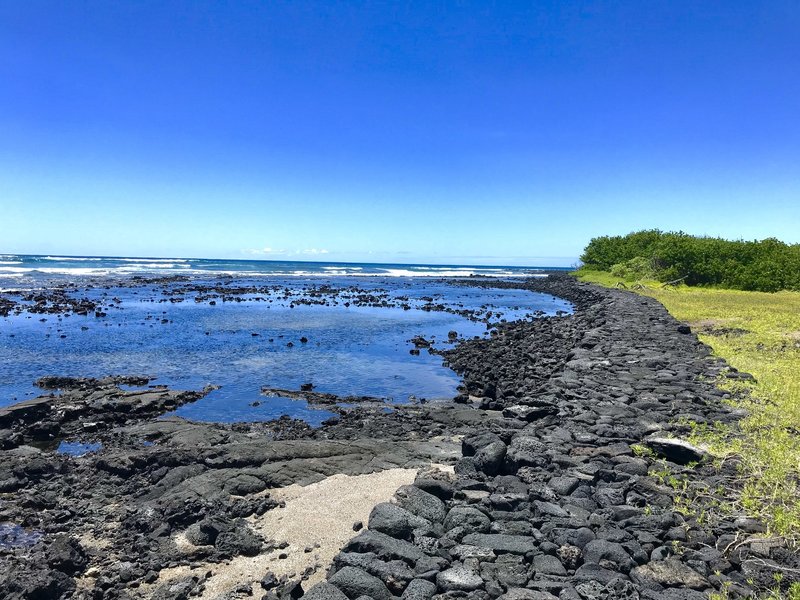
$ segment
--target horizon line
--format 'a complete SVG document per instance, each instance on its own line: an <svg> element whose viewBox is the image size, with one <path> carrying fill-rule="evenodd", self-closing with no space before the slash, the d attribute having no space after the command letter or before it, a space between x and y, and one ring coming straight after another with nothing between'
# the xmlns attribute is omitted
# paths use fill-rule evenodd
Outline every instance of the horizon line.
<svg viewBox="0 0 800 600"><path fill-rule="evenodd" d="M476 264L445 262L440 263L430 262L381 262L342 260L274 259L242 258L203 257L185 256L140 256L76 254L62 253L33 254L27 253L0 252L0 256L35 257L45 258L50 257L112 259L133 259L152 260L156 259L193 260L211 260L249 262L285 262L331 264L355 265L362 264L386 265L421 266L449 266L482 267L542 268L566 269L571 267L550 267L543 265L530 264L520 265L494 264ZM579 263L579 257L540 256L538 257L518 257L522 258L552 260L572 260ZM515 257L505 257L510 259Z"/></svg>

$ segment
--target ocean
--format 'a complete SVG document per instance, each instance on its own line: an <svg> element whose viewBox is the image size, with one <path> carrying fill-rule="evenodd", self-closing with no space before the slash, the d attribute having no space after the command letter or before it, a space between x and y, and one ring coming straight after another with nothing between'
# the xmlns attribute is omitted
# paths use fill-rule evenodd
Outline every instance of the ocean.
<svg viewBox="0 0 800 600"><path fill-rule="evenodd" d="M442 357L411 341L422 337L438 349L448 348L462 339L489 335L494 325L505 320L527 319L571 311L570 303L552 296L521 290L454 285L446 279L476 276L511 278L544 276L536 267L475 267L459 265L423 265L117 257L20 256L0 254L0 298L15 302L18 308L0 319L0 407L43 393L33 383L42 376L100 377L110 375L145 375L155 378L150 384L197 390L209 384L220 387L197 402L179 408L175 414L188 419L223 422L262 421L289 415L316 425L333 415L297 398L262 394L263 387L296 391L309 382L316 392L384 398L387 406L414 401L448 401L456 395L460 378L443 363ZM90 302L98 308L80 314L73 310L41 311L36 290L58 290L68 298Z"/></svg>
<svg viewBox="0 0 800 600"><path fill-rule="evenodd" d="M339 276L372 277L461 277L477 275L496 277L534 276L540 274L544 267L437 265L355 263L221 259L106 257L48 255L26 255L0 254L0 289L23 286L28 287L43 283L70 281L96 277L128 277L136 275L173 275L198 276L226 275L240 277L322 277Z"/></svg>

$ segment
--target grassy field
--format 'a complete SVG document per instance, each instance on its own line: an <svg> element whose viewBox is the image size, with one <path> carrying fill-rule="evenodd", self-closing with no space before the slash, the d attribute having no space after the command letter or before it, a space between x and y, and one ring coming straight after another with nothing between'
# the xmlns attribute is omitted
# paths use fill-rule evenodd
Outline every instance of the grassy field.
<svg viewBox="0 0 800 600"><path fill-rule="evenodd" d="M755 377L756 383L719 383L734 392L732 402L748 412L735 431L720 429L697 429L696 437L705 443L720 460L734 455L742 462L741 484L731 498L732 510L760 519L767 526L769 535L785 538L792 545L800 544L800 292L768 293L685 287L663 288L656 282L643 282L634 291L656 298L679 320L689 323L701 339L732 366ZM613 287L620 280L605 272L577 271L579 279Z"/></svg>

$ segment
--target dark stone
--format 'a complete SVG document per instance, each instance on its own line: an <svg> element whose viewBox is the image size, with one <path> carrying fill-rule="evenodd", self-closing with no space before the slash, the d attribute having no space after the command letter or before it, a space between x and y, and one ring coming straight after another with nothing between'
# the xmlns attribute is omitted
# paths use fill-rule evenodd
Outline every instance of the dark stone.
<svg viewBox="0 0 800 600"><path fill-rule="evenodd" d="M404 600L429 600L433 597L437 590L437 586L433 582L422 579L413 579L403 592L401 598Z"/></svg>
<svg viewBox="0 0 800 600"><path fill-rule="evenodd" d="M345 600L348 598L341 590L331 583L325 582L320 582L309 589L302 597L307 600Z"/></svg>
<svg viewBox="0 0 800 600"><path fill-rule="evenodd" d="M449 531L457 527L462 527L465 531L473 533L484 533L488 532L491 524L489 517L481 511L476 508L468 506L455 506L448 512L443 525L445 531Z"/></svg>
<svg viewBox="0 0 800 600"><path fill-rule="evenodd" d="M496 475L500 470L503 464L507 449L506 444L498 440L483 447L474 455L473 460L476 469L490 475Z"/></svg>
<svg viewBox="0 0 800 600"><path fill-rule="evenodd" d="M430 522L413 514L401 507L397 505L389 503L380 503L374 507L369 517L369 529L383 533L395 538L406 539L410 539L413 531L419 528L430 528Z"/></svg>
<svg viewBox="0 0 800 600"><path fill-rule="evenodd" d="M707 589L710 585L708 581L696 571L675 557L660 561L650 562L645 565L634 568L630 573L631 579L640 586L651 589L657 589L661 586L666 587L673 587L684 586L692 589L701 590Z"/></svg>
<svg viewBox="0 0 800 600"><path fill-rule="evenodd" d="M614 564L618 570L626 573L632 569L636 564L626 550L621 544L601 539L597 539L589 542L583 549L583 559L585 564L601 564L601 561L607 561Z"/></svg>
<svg viewBox="0 0 800 600"><path fill-rule="evenodd" d="M76 540L66 535L62 534L57 536L47 550L47 558L49 565L53 568L71 575L83 570L88 562L88 558L81 544Z"/></svg>
<svg viewBox="0 0 800 600"><path fill-rule="evenodd" d="M492 549L497 553L509 553L522 555L532 552L536 549L536 537L513 535L472 533L463 538L463 543Z"/></svg>
<svg viewBox="0 0 800 600"><path fill-rule="evenodd" d="M214 543L215 548L222 556L234 556L238 555L253 556L257 555L261 551L263 544L262 540L252 531L245 521L239 521L229 529L220 533L217 537Z"/></svg>
<svg viewBox="0 0 800 600"><path fill-rule="evenodd" d="M382 581L363 570L355 567L348 566L341 569L334 574L329 580L329 582L339 588L350 600L354 600L360 596L365 595L369 596L375 600L391 600L392 594Z"/></svg>
<svg viewBox="0 0 800 600"><path fill-rule="evenodd" d="M345 552L372 553L383 559L399 559L411 564L424 557L424 553L415 545L405 541L396 539L379 532L366 530L361 532L358 536L350 540L343 549Z"/></svg>
<svg viewBox="0 0 800 600"><path fill-rule="evenodd" d="M434 523L440 523L444 520L446 513L446 509L444 503L439 498L412 485L408 485L400 487L395 494L398 501L399 505L411 513Z"/></svg>
<svg viewBox="0 0 800 600"><path fill-rule="evenodd" d="M699 462L705 458L707 453L701 449L694 446L686 441L669 438L649 438L644 441L645 445L658 455L676 464L685 465L694 462Z"/></svg>

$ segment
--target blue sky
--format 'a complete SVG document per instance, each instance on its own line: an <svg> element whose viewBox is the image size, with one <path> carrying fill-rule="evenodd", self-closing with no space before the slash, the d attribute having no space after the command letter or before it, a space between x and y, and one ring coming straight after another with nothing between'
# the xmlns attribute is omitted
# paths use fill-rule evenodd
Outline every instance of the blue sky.
<svg viewBox="0 0 800 600"><path fill-rule="evenodd" d="M571 264L591 236L654 227L746 239L773 237L800 243L800 6L792 0L783 2L384 2L0 2L0 252L505 264Z"/></svg>

